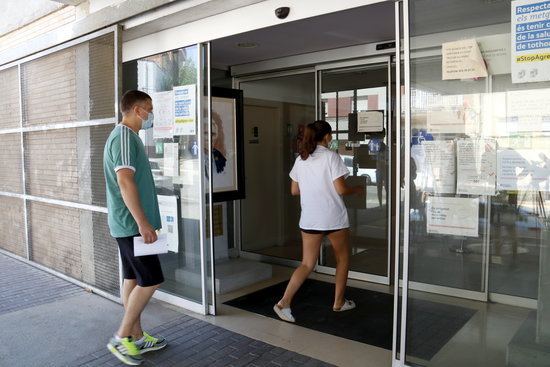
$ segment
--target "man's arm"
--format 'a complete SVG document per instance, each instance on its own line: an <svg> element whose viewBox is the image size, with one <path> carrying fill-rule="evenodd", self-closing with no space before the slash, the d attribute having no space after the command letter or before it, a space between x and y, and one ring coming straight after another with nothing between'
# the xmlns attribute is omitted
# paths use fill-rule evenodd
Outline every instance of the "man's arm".
<svg viewBox="0 0 550 367"><path fill-rule="evenodd" d="M117 171L117 180L125 204L129 210L137 224L140 235L144 238L144 243L151 243L157 240L157 235L155 229L151 226L146 217L140 202L138 192L137 186L134 181L134 171L127 168L122 168Z"/></svg>

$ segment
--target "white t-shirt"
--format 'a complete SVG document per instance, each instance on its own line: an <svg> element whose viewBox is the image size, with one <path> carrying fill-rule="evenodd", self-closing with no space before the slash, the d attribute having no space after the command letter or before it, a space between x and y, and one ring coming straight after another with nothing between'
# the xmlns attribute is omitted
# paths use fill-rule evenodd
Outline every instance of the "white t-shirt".
<svg viewBox="0 0 550 367"><path fill-rule="evenodd" d="M342 176L345 178L349 175L349 171L338 154L318 144L316 150L305 161L298 156L289 175L292 180L298 182L300 190L300 198L302 211L299 225L300 229L329 230L347 228L349 227L349 221L347 211L343 199L337 192L334 186L333 181Z"/></svg>

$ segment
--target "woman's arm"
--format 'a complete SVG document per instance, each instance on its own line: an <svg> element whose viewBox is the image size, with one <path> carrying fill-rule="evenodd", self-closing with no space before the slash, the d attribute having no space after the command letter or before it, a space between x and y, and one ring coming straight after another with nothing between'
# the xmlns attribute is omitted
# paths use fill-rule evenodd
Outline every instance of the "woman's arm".
<svg viewBox="0 0 550 367"><path fill-rule="evenodd" d="M342 196L344 195L359 194L363 194L366 188L362 185L354 186L348 186L345 181L344 176L342 176L333 181L333 183L338 194Z"/></svg>
<svg viewBox="0 0 550 367"><path fill-rule="evenodd" d="M298 182L292 180L291 183L291 194L294 196L298 196L300 195L300 191Z"/></svg>

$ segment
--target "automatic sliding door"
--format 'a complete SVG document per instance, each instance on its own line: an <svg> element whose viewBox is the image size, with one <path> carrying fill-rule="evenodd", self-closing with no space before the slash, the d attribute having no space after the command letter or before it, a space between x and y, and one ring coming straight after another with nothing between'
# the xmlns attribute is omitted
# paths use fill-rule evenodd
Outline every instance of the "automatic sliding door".
<svg viewBox="0 0 550 367"><path fill-rule="evenodd" d="M348 67L333 67L319 72L320 99L319 108L320 118L329 122L333 129L334 147L349 170L349 176L346 181L350 185L363 184L366 188L366 196L344 196L350 220L350 242L352 253L350 261L350 277L389 284L389 256L390 252L389 229L389 213L392 201L390 195L393 191L390 184L391 160L390 136L391 132L388 97L391 93L389 67L389 57L367 65ZM329 241L325 239L321 254L320 271L332 273L335 267L335 261ZM379 125L365 129L360 126L364 117L378 119Z"/></svg>
<svg viewBox="0 0 550 367"><path fill-rule="evenodd" d="M300 214L300 197L291 196L289 173L297 156L305 125L315 120L315 81L313 72L302 73L240 82L239 88L243 90L244 102L244 142L246 199L241 201L241 233L242 239L241 250L254 256L268 257L272 260L301 260L301 238L298 226Z"/></svg>

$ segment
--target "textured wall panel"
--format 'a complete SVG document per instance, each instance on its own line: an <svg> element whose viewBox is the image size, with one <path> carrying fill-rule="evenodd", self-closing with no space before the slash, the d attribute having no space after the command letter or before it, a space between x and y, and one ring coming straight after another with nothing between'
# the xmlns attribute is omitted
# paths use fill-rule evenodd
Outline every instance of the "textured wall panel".
<svg viewBox="0 0 550 367"><path fill-rule="evenodd" d="M2 215L0 215L0 228L2 228L2 236L0 236L0 248L8 251L23 257L26 257L25 231L24 218L24 203L23 199L11 197L0 196L0 207L2 211Z"/></svg>
<svg viewBox="0 0 550 367"><path fill-rule="evenodd" d="M114 75L115 71L114 64L114 57L115 53L114 42L114 34L111 33L90 41L89 46L90 83L89 87L90 111L90 118L93 119L107 118L115 116L115 84Z"/></svg>
<svg viewBox="0 0 550 367"><path fill-rule="evenodd" d="M0 110L2 114L0 118L0 129L15 128L20 127L20 117L19 76L18 67L13 67L8 69L0 71Z"/></svg>
<svg viewBox="0 0 550 367"><path fill-rule="evenodd" d="M22 91L24 103L24 125L28 126L32 125L49 124L68 122L77 120L76 115L76 49L72 47L29 62L22 65Z"/></svg>
<svg viewBox="0 0 550 367"><path fill-rule="evenodd" d="M16 133L12 134L0 134L0 162L2 162L2 167L0 170L0 191L3 191L15 193L23 193L22 172L21 149L21 142L20 133Z"/></svg>
<svg viewBox="0 0 550 367"><path fill-rule="evenodd" d="M31 250L31 259L50 268L77 279L82 279L82 273L80 243L80 210L56 205L37 202L29 202L29 210Z"/></svg>
<svg viewBox="0 0 550 367"><path fill-rule="evenodd" d="M96 287L116 296L120 296L119 277L118 246L114 238L110 234L107 222L107 214L106 213L93 213L93 231L94 253L93 262L95 265L95 278L93 283Z"/></svg>
<svg viewBox="0 0 550 367"><path fill-rule="evenodd" d="M24 134L25 140L25 157L27 173L27 193L31 195L77 202L79 201L78 172L78 153L76 147L76 129L49 130L48 131L32 132Z"/></svg>

